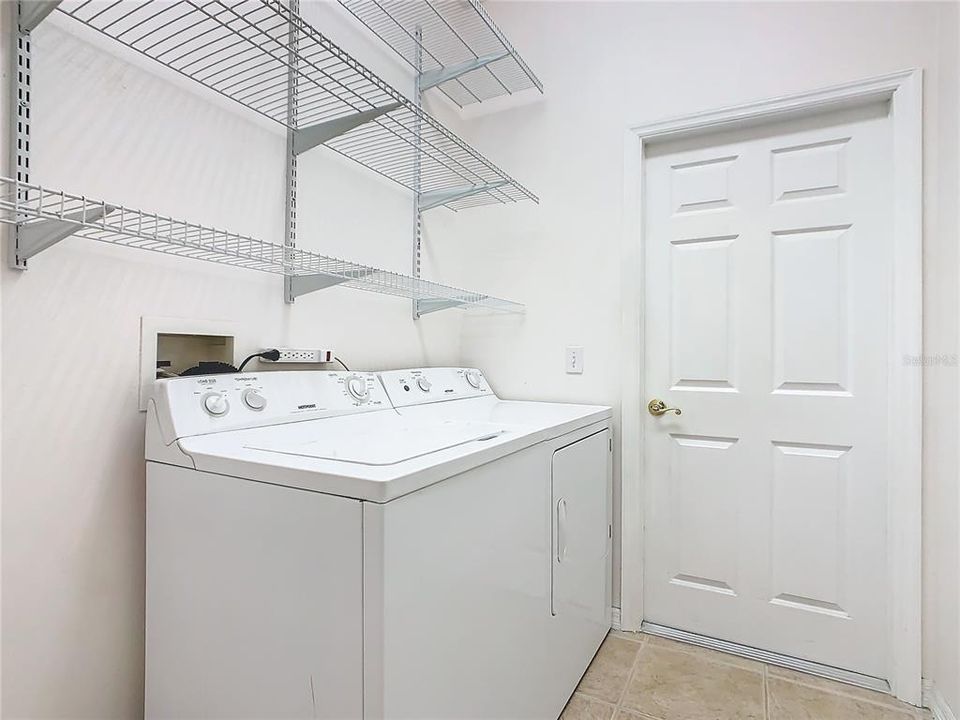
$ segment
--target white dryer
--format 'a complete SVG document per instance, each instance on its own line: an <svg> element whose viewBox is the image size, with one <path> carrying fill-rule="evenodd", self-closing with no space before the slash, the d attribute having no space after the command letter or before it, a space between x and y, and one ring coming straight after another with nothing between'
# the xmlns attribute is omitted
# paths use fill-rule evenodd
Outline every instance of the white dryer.
<svg viewBox="0 0 960 720"><path fill-rule="evenodd" d="M182 378L158 382L147 420L147 551L146 718L557 718L609 627L611 567L610 408L499 400L476 369L439 368L382 373L279 372Z"/></svg>

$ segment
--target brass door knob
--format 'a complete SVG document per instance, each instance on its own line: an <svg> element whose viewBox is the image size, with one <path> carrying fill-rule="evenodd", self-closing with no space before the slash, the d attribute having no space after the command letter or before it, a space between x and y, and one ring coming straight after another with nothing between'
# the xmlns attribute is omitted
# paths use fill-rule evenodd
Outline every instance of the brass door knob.
<svg viewBox="0 0 960 720"><path fill-rule="evenodd" d="M660 416L669 412L673 412L679 416L682 412L680 408L668 407L665 402L660 399L654 398L648 404L648 410L651 415Z"/></svg>

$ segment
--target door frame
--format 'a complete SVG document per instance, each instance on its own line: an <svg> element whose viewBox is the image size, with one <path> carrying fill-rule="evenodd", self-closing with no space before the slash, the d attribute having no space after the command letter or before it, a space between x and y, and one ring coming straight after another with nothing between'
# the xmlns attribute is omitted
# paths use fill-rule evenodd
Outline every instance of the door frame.
<svg viewBox="0 0 960 720"><path fill-rule="evenodd" d="M919 357L922 351L922 69L912 69L836 86L662 120L629 128L625 134L622 259L621 458L621 628L638 631L644 619L643 595L644 541L643 415L646 395L643 374L644 342L644 156L647 143L775 122L825 111L889 100L894 152L893 254L888 437L893 471L888 492L888 564L890 583L890 664L888 678L894 696L919 706L921 695L921 509L922 369L905 361L906 356Z"/></svg>

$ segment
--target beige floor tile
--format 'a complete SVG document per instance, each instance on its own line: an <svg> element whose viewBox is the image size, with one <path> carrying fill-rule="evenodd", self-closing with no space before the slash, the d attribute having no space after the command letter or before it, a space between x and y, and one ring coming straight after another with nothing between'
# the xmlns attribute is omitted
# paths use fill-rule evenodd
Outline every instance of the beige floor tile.
<svg viewBox="0 0 960 720"><path fill-rule="evenodd" d="M760 672L762 671L763 664L755 661L730 654L716 651L690 644L650 635L645 635L646 643L667 649L694 654L710 660Z"/></svg>
<svg viewBox="0 0 960 720"><path fill-rule="evenodd" d="M616 707L576 692L570 699L561 715L560 720L611 720Z"/></svg>
<svg viewBox="0 0 960 720"><path fill-rule="evenodd" d="M636 656L643 645L634 641L608 636L604 641L595 657L591 663L579 685L577 691L614 704L618 702L628 679Z"/></svg>
<svg viewBox="0 0 960 720"><path fill-rule="evenodd" d="M645 715L621 708L618 708L612 720L651 720L651 716Z"/></svg>
<svg viewBox="0 0 960 720"><path fill-rule="evenodd" d="M888 694L869 690L776 666L768 666L768 673L771 678L777 678L791 681L829 692L852 697L856 699L878 704L906 711L916 711L917 709L903 703L896 698Z"/></svg>
<svg viewBox="0 0 960 720"><path fill-rule="evenodd" d="M768 677L768 698L769 720L914 720L915 715L912 711L866 701L849 696L832 693L819 688L774 677Z"/></svg>
<svg viewBox="0 0 960 720"><path fill-rule="evenodd" d="M660 643L643 643L634 674L622 702L623 706L662 720L764 720L763 672L713 660L712 655L675 650Z"/></svg>
<svg viewBox="0 0 960 720"><path fill-rule="evenodd" d="M648 635L640 632L623 631L611 630L609 634L612 637L630 640L637 642L642 642L647 638L652 637Z"/></svg>

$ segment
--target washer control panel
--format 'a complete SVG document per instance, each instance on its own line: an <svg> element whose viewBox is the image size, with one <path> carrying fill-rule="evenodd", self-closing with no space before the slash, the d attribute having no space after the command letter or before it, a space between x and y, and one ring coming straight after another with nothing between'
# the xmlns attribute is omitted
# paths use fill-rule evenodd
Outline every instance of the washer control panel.
<svg viewBox="0 0 960 720"><path fill-rule="evenodd" d="M481 371L474 368L417 368L411 369L380 372L380 378L394 408L443 401L494 395Z"/></svg>
<svg viewBox="0 0 960 720"><path fill-rule="evenodd" d="M243 390L241 396L244 405L250 409L258 412L263 410L266 406L266 398L260 390L251 387Z"/></svg>
<svg viewBox="0 0 960 720"><path fill-rule="evenodd" d="M345 386L349 396L359 403L366 403L370 397L369 379L362 375L353 375L345 379Z"/></svg>
<svg viewBox="0 0 960 720"><path fill-rule="evenodd" d="M208 392L202 396L202 407L208 414L214 417L218 417L226 415L229 410L229 401L226 395L216 392Z"/></svg>
<svg viewBox="0 0 960 720"><path fill-rule="evenodd" d="M153 400L166 436L174 438L308 419L350 414L391 408L390 401L376 374L355 372L278 371L274 372L211 375L168 379L157 381Z"/></svg>

